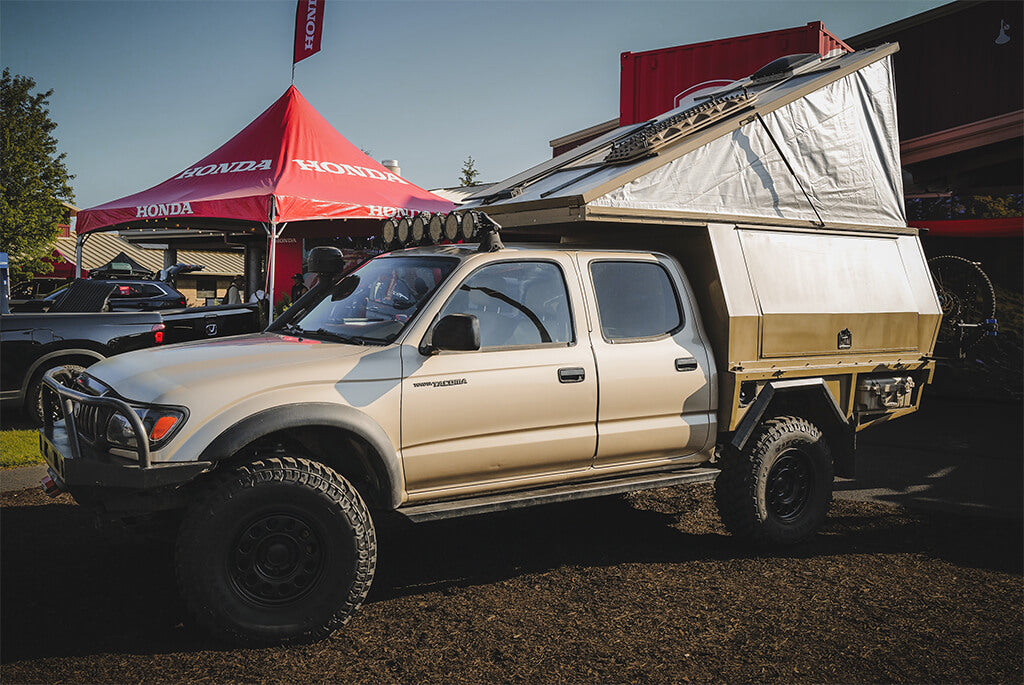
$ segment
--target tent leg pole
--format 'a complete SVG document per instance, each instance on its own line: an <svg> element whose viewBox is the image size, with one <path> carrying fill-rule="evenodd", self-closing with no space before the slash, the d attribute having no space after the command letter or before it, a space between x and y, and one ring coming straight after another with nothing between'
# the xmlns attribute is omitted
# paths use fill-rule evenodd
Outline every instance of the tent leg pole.
<svg viewBox="0 0 1024 685"><path fill-rule="evenodd" d="M276 258L277 238L278 234L276 222L270 222L270 254L268 258L268 275L267 298L269 305L268 312L268 322L273 320L274 302L274 295L276 263Z"/></svg>
<svg viewBox="0 0 1024 685"><path fill-rule="evenodd" d="M76 236L76 253L75 257L76 261L75 276L76 280L82 278L83 251L85 236L81 235L82 236Z"/></svg>
<svg viewBox="0 0 1024 685"><path fill-rule="evenodd" d="M758 121L782 159L791 175L797 183L809 205L817 218L817 225L824 228L825 224L818 210L787 157L760 114L754 114Z"/></svg>

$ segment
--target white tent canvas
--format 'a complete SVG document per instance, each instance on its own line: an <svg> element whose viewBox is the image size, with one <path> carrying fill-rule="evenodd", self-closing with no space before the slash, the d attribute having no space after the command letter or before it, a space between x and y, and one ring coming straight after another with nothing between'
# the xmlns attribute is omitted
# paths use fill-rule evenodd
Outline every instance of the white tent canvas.
<svg viewBox="0 0 1024 685"><path fill-rule="evenodd" d="M794 168L795 176L789 171L761 123L754 121L592 201L592 205L641 209L679 210L797 220L816 220L816 214L796 181L798 177L824 221L892 226L906 226L898 151L895 103L891 66L888 57L763 116L764 123Z"/></svg>
<svg viewBox="0 0 1024 685"><path fill-rule="evenodd" d="M719 90L716 95L744 92L752 103L690 134L681 134L636 159L615 159L614 148L645 133L645 125L627 127L496 185L471 199L471 204L496 213L530 209L573 197L586 208L616 211L698 214L829 225L906 226L900 163L894 82L890 55L897 49L893 45L821 60L781 81L744 79ZM648 131L680 119L694 103L687 102L646 125Z"/></svg>

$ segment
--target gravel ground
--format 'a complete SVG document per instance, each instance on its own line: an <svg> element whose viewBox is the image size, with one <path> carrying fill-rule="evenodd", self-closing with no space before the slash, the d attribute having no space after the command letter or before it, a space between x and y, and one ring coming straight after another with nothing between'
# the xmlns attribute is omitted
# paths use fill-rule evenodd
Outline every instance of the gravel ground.
<svg viewBox="0 0 1024 685"><path fill-rule="evenodd" d="M65 495L53 501L30 490L2 494L2 648L0 678L4 683L113 682L753 682L1022 682L1024 532L1018 520L908 511L891 505L836 500L824 532L809 542L780 553L756 553L726 535L717 520L709 484L411 527L394 523L379 526L380 558L372 595L350 624L323 643L289 648L229 650L207 641L185 624L175 591L169 545L94 530L88 514Z"/></svg>

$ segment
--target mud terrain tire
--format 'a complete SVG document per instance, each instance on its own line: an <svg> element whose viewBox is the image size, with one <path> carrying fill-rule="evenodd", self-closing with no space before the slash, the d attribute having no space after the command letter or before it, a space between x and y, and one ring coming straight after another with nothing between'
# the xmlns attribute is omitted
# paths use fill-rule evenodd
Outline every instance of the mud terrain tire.
<svg viewBox="0 0 1024 685"><path fill-rule="evenodd" d="M345 624L366 598L377 562L375 532L368 510L356 490L335 471L307 459L284 457L253 462L239 467L214 479L184 516L176 544L176 574L180 590L191 617L214 637L234 644L253 645L308 642L323 638Z"/></svg>
<svg viewBox="0 0 1024 685"><path fill-rule="evenodd" d="M793 416L781 416L765 421L740 452L732 452L723 459L722 470L715 482L715 498L721 519L729 532L763 546L794 544L812 536L824 523L832 499L833 463L829 448L819 429L807 420Z"/></svg>
<svg viewBox="0 0 1024 685"><path fill-rule="evenodd" d="M36 426L41 426L44 422L43 389L43 376L49 371L56 369L62 369L55 378L63 384L70 387L74 378L84 371L86 367L75 363L64 363L59 362L46 364L36 372L28 388L25 405L26 411L24 416ZM63 418L61 409L55 409L55 419Z"/></svg>

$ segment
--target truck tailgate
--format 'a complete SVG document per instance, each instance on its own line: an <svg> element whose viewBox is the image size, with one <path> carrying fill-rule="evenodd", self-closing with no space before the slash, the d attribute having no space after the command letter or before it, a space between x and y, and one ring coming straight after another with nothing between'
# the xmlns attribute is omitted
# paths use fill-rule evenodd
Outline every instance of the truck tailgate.
<svg viewBox="0 0 1024 685"><path fill-rule="evenodd" d="M165 327L165 340L169 343L250 333L260 330L258 304L244 304L242 305L227 305L162 311Z"/></svg>

